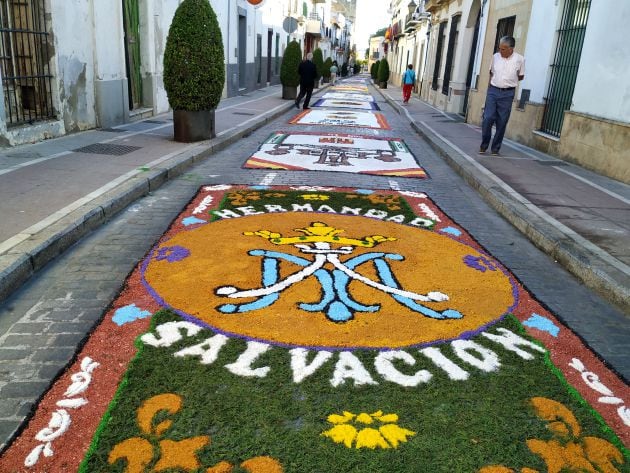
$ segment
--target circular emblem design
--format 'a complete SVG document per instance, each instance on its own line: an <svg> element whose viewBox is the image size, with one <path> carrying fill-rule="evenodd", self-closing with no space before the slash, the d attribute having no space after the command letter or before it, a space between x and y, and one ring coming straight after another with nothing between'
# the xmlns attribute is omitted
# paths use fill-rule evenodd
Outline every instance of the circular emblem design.
<svg viewBox="0 0 630 473"><path fill-rule="evenodd" d="M457 338L483 329L501 318L516 303L513 283L492 258L466 245L440 234L414 227L362 217L303 212L288 212L280 214L266 214L216 221L176 235L158 246L143 264L143 275L155 298L186 318L195 320L221 333L283 346L338 349L347 348L398 348L436 343Z"/></svg>

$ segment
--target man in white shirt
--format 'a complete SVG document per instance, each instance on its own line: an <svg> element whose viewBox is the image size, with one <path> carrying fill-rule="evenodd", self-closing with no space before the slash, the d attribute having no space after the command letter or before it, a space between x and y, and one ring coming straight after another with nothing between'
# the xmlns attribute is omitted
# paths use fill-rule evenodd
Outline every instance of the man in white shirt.
<svg viewBox="0 0 630 473"><path fill-rule="evenodd" d="M510 115L515 92L518 82L524 78L525 70L525 61L523 56L514 52L515 40L510 36L505 36L500 39L499 51L493 55L490 71L490 83L487 93L483 116L482 129L482 142L480 148L480 153L485 153L489 146L491 141L492 125L497 126L491 148L491 154L497 156L499 152Z"/></svg>

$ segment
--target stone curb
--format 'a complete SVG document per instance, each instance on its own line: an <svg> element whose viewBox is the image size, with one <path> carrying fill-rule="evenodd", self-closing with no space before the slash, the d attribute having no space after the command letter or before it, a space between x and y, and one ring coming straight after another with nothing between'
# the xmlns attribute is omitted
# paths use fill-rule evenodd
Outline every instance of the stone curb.
<svg viewBox="0 0 630 473"><path fill-rule="evenodd" d="M404 113L415 131L430 144L437 153L499 213L528 238L532 243L545 252L590 288L596 291L605 299L617 305L626 315L630 315L630 273L625 265L586 239L542 211L484 167L471 161L452 147L424 125L413 120L408 114ZM403 115L404 109L375 86L376 90L399 114Z"/></svg>
<svg viewBox="0 0 630 473"><path fill-rule="evenodd" d="M29 278L57 256L92 231L108 221L119 212L138 199L157 189L163 184L180 175L187 169L200 161L232 144L285 113L295 106L293 101L288 101L286 105L271 113L259 117L250 124L227 133L208 142L202 142L197 146L174 156L147 172L131 177L98 197L78 208L54 223L33 234L26 240L17 244L0 256L0 302L6 299L26 282ZM319 91L326 89L322 86Z"/></svg>

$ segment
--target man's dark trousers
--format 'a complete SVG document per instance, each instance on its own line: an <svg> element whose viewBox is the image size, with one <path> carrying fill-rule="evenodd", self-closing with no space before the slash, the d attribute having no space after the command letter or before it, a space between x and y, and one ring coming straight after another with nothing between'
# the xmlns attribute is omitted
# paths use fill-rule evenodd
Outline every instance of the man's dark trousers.
<svg viewBox="0 0 630 473"><path fill-rule="evenodd" d="M305 98L303 106L304 109L308 108L313 90L315 86L306 86L302 84L300 86L300 91L298 96L296 100L296 103L299 107L300 101L301 103L302 98L306 97Z"/></svg>
<svg viewBox="0 0 630 473"><path fill-rule="evenodd" d="M491 85L488 88L483 116L482 129L482 139L481 148L486 150L490 143L493 123L496 127L496 130L491 148L492 152L498 152L501 146L504 135L510 115L515 92L515 89L500 89Z"/></svg>

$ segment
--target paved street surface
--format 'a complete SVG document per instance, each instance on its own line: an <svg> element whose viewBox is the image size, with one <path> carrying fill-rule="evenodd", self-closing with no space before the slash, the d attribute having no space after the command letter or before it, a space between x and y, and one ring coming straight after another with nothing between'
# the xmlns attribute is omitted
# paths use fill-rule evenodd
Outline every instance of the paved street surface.
<svg viewBox="0 0 630 473"><path fill-rule="evenodd" d="M299 125L287 124L298 112L279 98L279 87L224 102L218 112L219 140L233 129L251 126L265 113L282 113L279 117L199 161L178 169L176 163L159 184L138 194L136 201L116 213L108 214L99 225L35 274L0 304L0 445L4 446L18 431L40 397L70 361L117 294L130 271L142 259L202 185L231 184L270 186L328 186L425 192L447 214L504 265L547 307L572 329L619 374L630 380L630 325L628 315L577 279L492 208L445 160L443 156L410 125L410 120L433 133L462 155L480 165L558 223L558 228L568 228L596 247L584 247L612 268L608 274L620 286L628 289L630 225L630 187L514 144L505 145L501 158L476 155L479 131L414 99L403 111L398 89L391 87L382 93L369 87L385 119L359 134L381 139L403 137L407 146L429 178L407 177L400 169L390 175L357 174L329 171L255 169L245 161L276 131L296 132ZM108 130L98 130L0 153L0 261L11 256L11 251L78 209L128 184L133 179L193 150L202 155L199 146L173 143L170 117L162 116ZM358 131L339 122L331 131L352 134ZM298 128L307 132L323 131L317 123Z"/></svg>

